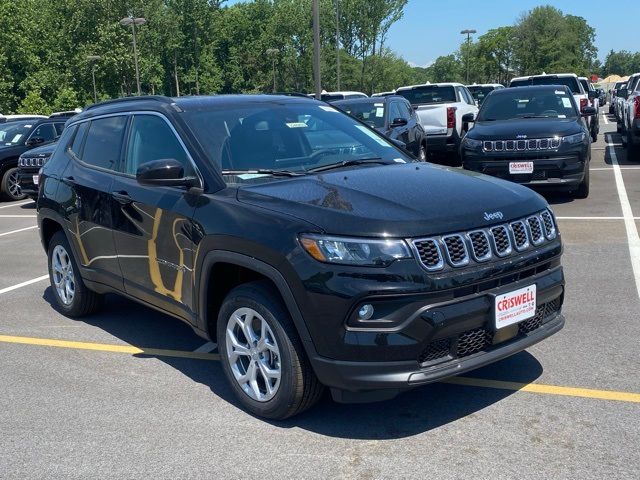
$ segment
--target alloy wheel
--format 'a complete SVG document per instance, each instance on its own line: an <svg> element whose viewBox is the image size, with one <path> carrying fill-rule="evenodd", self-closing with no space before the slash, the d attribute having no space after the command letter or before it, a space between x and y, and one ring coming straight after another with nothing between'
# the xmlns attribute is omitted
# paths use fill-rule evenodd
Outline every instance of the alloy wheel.
<svg viewBox="0 0 640 480"><path fill-rule="evenodd" d="M250 308L238 308L229 318L225 332L225 336L227 359L229 366L237 383L247 396L259 402L266 402L273 398L276 394L280 385L281 373L281 358L279 348L273 332L264 318L256 311Z"/></svg>
<svg viewBox="0 0 640 480"><path fill-rule="evenodd" d="M7 181L7 191L13 199L18 199L22 198L22 193L18 178L18 174L17 170L12 170L14 171L10 172Z"/></svg>
<svg viewBox="0 0 640 480"><path fill-rule="evenodd" d="M51 263L53 282L58 296L64 305L69 306L73 301L75 294L75 280L72 263L69 255L65 248L61 245L57 245L54 249L51 259Z"/></svg>

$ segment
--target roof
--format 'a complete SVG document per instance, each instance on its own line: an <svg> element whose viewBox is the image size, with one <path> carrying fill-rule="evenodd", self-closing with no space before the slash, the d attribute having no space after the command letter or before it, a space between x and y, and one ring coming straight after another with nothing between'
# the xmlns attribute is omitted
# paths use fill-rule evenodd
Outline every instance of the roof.
<svg viewBox="0 0 640 480"><path fill-rule="evenodd" d="M526 76L516 77L510 80L512 81L525 80L533 78L548 77L573 77L578 78L576 74L574 73L554 73L550 74L544 73L543 74L539 74Z"/></svg>
<svg viewBox="0 0 640 480"><path fill-rule="evenodd" d="M568 86L562 85L527 85L523 86L512 87L501 89L497 89L490 93L493 95L500 95L509 94L510 92L528 90L526 91L539 90L553 90L564 89L570 93L571 91Z"/></svg>
<svg viewBox="0 0 640 480"><path fill-rule="evenodd" d="M381 104L386 103L393 99L405 101L404 97L397 95L390 95L382 97L377 97L359 98L338 100L332 103L334 105L348 105L357 104Z"/></svg>
<svg viewBox="0 0 640 480"><path fill-rule="evenodd" d="M467 88L478 87L505 87L501 84L493 83L487 83L483 84L479 84L467 85Z"/></svg>
<svg viewBox="0 0 640 480"><path fill-rule="evenodd" d="M412 89L429 86L442 87L447 87L464 86L463 84L454 82L433 83L427 82L429 83L423 84L415 85L399 87L396 91Z"/></svg>

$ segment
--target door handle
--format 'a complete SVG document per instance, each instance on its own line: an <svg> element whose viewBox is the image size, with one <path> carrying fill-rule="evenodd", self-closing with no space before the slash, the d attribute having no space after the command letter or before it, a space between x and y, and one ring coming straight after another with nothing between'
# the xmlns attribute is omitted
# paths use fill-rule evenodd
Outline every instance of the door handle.
<svg viewBox="0 0 640 480"><path fill-rule="evenodd" d="M65 176L64 178L63 176L63 181L67 182L71 182L71 183L75 182L75 178L72 176Z"/></svg>
<svg viewBox="0 0 640 480"><path fill-rule="evenodd" d="M112 196L115 200L121 204L126 205L132 203L132 199L127 192L123 191L119 191L115 192L112 192Z"/></svg>

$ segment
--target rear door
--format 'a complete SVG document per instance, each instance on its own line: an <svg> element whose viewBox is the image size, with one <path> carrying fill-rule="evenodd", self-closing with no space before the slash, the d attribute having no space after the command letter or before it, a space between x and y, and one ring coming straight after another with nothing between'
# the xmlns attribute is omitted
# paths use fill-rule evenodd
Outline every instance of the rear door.
<svg viewBox="0 0 640 480"><path fill-rule="evenodd" d="M95 119L79 124L67 153L71 158L63 175L59 195L67 198L64 206L69 223L68 228L78 259L84 270L83 274L87 279L106 284L122 291L122 277L114 243L113 230L113 203L111 195L111 186L119 167L127 117L122 115Z"/></svg>
<svg viewBox="0 0 640 480"><path fill-rule="evenodd" d="M193 297L192 284L194 236L193 216L196 198L183 188L156 186L152 187L140 185L134 177L139 166L150 161L164 159L174 159L182 163L188 175L195 173L195 168L186 149L169 122L164 116L152 112L133 115L130 123L121 176L116 177L111 187L111 194L114 201L114 236L126 292L151 304L193 322Z"/></svg>

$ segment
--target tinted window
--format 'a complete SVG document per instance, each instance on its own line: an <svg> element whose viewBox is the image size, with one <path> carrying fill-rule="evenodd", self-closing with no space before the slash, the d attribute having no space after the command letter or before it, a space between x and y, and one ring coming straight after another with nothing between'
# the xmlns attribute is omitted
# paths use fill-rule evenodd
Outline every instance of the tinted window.
<svg viewBox="0 0 640 480"><path fill-rule="evenodd" d="M117 170L121 152L123 135L127 119L124 115L99 119L91 121L85 142L82 154L82 160L91 165L102 168L112 170Z"/></svg>
<svg viewBox="0 0 640 480"><path fill-rule="evenodd" d="M57 136L53 124L47 123L48 124L43 124L35 128L29 139L41 138L44 142L52 142Z"/></svg>
<svg viewBox="0 0 640 480"><path fill-rule="evenodd" d="M494 87L490 86L470 86L468 88L473 98L481 103L484 99L490 92L494 90Z"/></svg>
<svg viewBox="0 0 640 480"><path fill-rule="evenodd" d="M401 117L407 120L411 120L412 116L410 108L408 104L404 102L398 102L398 106L400 111Z"/></svg>
<svg viewBox="0 0 640 480"><path fill-rule="evenodd" d="M372 101L373 102L356 102L340 101L337 105L340 109L373 127L384 128L384 122L385 108L384 103Z"/></svg>
<svg viewBox="0 0 640 480"><path fill-rule="evenodd" d="M533 89L513 90L509 89L494 93L486 98L478 115L478 121L485 121L506 120L516 118L572 118L577 116L577 111L573 97L570 92L565 90L561 93L556 93L555 89Z"/></svg>
<svg viewBox="0 0 640 480"><path fill-rule="evenodd" d="M589 82L586 80L580 79L580 83L581 83L585 92L588 92L590 90L589 86Z"/></svg>
<svg viewBox="0 0 640 480"><path fill-rule="evenodd" d="M402 96L408 100L413 105L443 103L454 103L457 101L454 86L444 86L428 85L426 86L416 87L409 90L402 90L397 92L397 94Z"/></svg>
<svg viewBox="0 0 640 480"><path fill-rule="evenodd" d="M78 127L75 133L73 141L69 148L74 154L77 158L81 158L81 153L82 153L81 149L89 123L90 122L82 122Z"/></svg>
<svg viewBox="0 0 640 480"><path fill-rule="evenodd" d="M509 87L514 87L534 85L563 85L568 87L573 94L580 94L580 88L577 79L574 77L561 77L550 76L546 77L535 77L519 80L512 80Z"/></svg>
<svg viewBox="0 0 640 480"><path fill-rule="evenodd" d="M64 129L65 125L65 123L55 123L54 125L56 132L56 136L60 136L62 133Z"/></svg>
<svg viewBox="0 0 640 480"><path fill-rule="evenodd" d="M9 146L24 143L26 135L27 135L32 127L33 123L32 121L25 121L21 122L10 122L0 125L0 141L4 145Z"/></svg>
<svg viewBox="0 0 640 480"><path fill-rule="evenodd" d="M193 169L185 151L179 142L176 136L165 120L157 116L147 115L138 115L133 118L131 127L124 169L125 173L134 175L140 165L151 161L163 159L175 159L183 165L185 170L185 176L193 176Z"/></svg>
<svg viewBox="0 0 640 480"><path fill-rule="evenodd" d="M394 121L395 119L402 118L402 116L399 107L399 103L397 102L391 102L390 106L389 107L389 121L390 123Z"/></svg>

